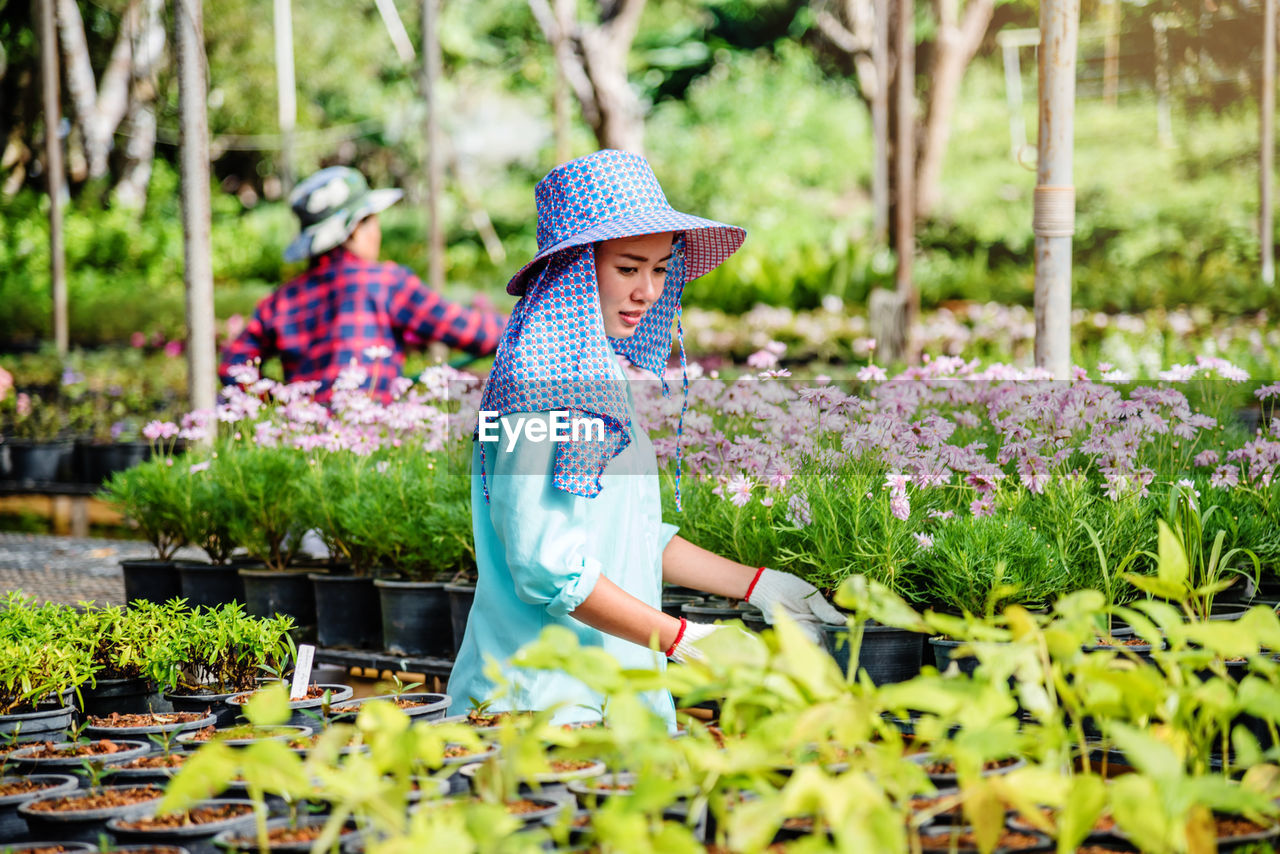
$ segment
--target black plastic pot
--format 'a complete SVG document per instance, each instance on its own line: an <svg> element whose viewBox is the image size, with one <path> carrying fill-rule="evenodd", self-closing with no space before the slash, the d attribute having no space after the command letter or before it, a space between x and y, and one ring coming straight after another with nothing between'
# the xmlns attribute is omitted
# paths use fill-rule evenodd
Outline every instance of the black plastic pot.
<svg viewBox="0 0 1280 854"><path fill-rule="evenodd" d="M203 712L207 709L209 714L214 715L216 727L232 726L238 718L238 707L229 706L226 701L230 697L241 692L217 694L213 693L203 693L191 694L169 692L163 696L172 706L174 711L185 712Z"/></svg>
<svg viewBox="0 0 1280 854"><path fill-rule="evenodd" d="M54 841L40 841L26 842L20 845L4 848L5 854L34 854L34 852L46 852L50 850L60 850L64 852L96 852L100 850L96 843L67 840L58 840Z"/></svg>
<svg viewBox="0 0 1280 854"><path fill-rule="evenodd" d="M175 561L175 569L179 577L181 594L191 607L202 606L215 606L234 601L243 603L245 599L244 587L235 565L216 565L195 561Z"/></svg>
<svg viewBox="0 0 1280 854"><path fill-rule="evenodd" d="M674 593L664 590L661 602L661 610L668 615L679 618L683 616L682 607L687 604L699 605L705 602L704 597L696 594Z"/></svg>
<svg viewBox="0 0 1280 854"><path fill-rule="evenodd" d="M27 827L25 820L18 812L18 808L24 803L44 797L69 793L79 787L80 781L72 775L58 774L0 777L0 787L10 784L24 781L45 787L37 790L4 796L0 795L0 843L11 842L25 838Z"/></svg>
<svg viewBox="0 0 1280 854"><path fill-rule="evenodd" d="M151 455L151 445L147 442L124 442L101 444L82 441L76 444L76 470L79 480L83 483L94 485L101 485L114 473L126 470L148 460Z"/></svg>
<svg viewBox="0 0 1280 854"><path fill-rule="evenodd" d="M314 641L316 625L316 607L314 590L308 572L293 570L276 571L259 568L241 568L237 570L243 584L246 614L269 619L277 614L292 617L297 631L295 639L302 641Z"/></svg>
<svg viewBox="0 0 1280 854"><path fill-rule="evenodd" d="M74 474L74 442L69 440L46 442L34 442L23 440L7 440L10 460L10 479L22 482L70 482Z"/></svg>
<svg viewBox="0 0 1280 854"><path fill-rule="evenodd" d="M106 717L113 713L126 714L140 714L171 711L168 703L150 680L143 678L100 679L93 685L81 685L79 707L83 716Z"/></svg>
<svg viewBox="0 0 1280 854"><path fill-rule="evenodd" d="M229 747L244 747L259 741L276 741L289 742L311 735L314 730L312 726L304 725L281 725L269 727L253 727L254 731L235 738L228 738L225 732L214 732L213 737ZM209 741L196 741L197 732L187 732L177 736L176 740L180 746L189 751L197 750ZM233 729L240 725L233 725Z"/></svg>
<svg viewBox="0 0 1280 854"><path fill-rule="evenodd" d="M191 721L136 727L115 727L87 725L84 730L87 736L94 739L105 738L109 739L124 738L147 740L149 736L155 734L184 732L216 725L216 717L211 713Z"/></svg>
<svg viewBox="0 0 1280 854"><path fill-rule="evenodd" d="M680 615L692 621L708 623L718 620L741 620L749 613L759 613L759 609L743 603L739 606L733 606L716 604L716 600L708 600L698 603L687 603L682 606Z"/></svg>
<svg viewBox="0 0 1280 854"><path fill-rule="evenodd" d="M59 703L39 704L35 710L29 712L0 715L0 743L8 743L15 740L18 744L36 741L61 740L63 732L72 725L75 712L74 705Z"/></svg>
<svg viewBox="0 0 1280 854"><path fill-rule="evenodd" d="M142 600L160 603L182 596L180 580L173 560L143 559L126 559L120 561L123 574L126 603Z"/></svg>
<svg viewBox="0 0 1280 854"><path fill-rule="evenodd" d="M154 814L149 813L131 818L115 818L107 823L107 830L117 841L122 843L182 846L192 854L214 854L217 850L212 842L213 837L224 831L243 831L253 827L255 820L252 800L228 799L204 800L193 805L191 811L206 807L234 805L250 808L243 814L220 821L174 827L144 829L125 827L124 825Z"/></svg>
<svg viewBox="0 0 1280 854"><path fill-rule="evenodd" d="M859 670L864 670L876 685L907 681L919 673L922 663L925 635L904 629L869 622L864 627L857 665ZM826 645L843 672L848 672L850 661L849 633L847 626L828 626L823 626Z"/></svg>
<svg viewBox="0 0 1280 854"><path fill-rule="evenodd" d="M44 799L27 802L19 808L19 813L27 823L29 836L34 839L61 839L97 843L99 834L104 832L107 822L114 818L141 815L153 808L164 793L158 788L154 788L154 797L138 803L115 807L91 809L71 809L56 812L32 809ZM79 790L74 796L85 797L108 790L120 790L146 787L120 786L106 786L93 789ZM67 797L61 795L51 797Z"/></svg>
<svg viewBox="0 0 1280 854"><path fill-rule="evenodd" d="M968 655L956 657L954 653L964 642L942 637L934 637L927 640L932 649L937 669L941 672L946 671L953 659L961 673L972 676L976 670L980 660L976 656Z"/></svg>
<svg viewBox="0 0 1280 854"><path fill-rule="evenodd" d="M455 656L461 647L475 592L475 586L470 584L453 583L445 585L445 590L448 595L453 642L453 652Z"/></svg>
<svg viewBox="0 0 1280 854"><path fill-rule="evenodd" d="M442 582L405 582L378 579L374 584L380 597L382 637L383 647L394 655L415 656L448 657L453 649L453 627L450 595Z"/></svg>
<svg viewBox="0 0 1280 854"><path fill-rule="evenodd" d="M118 739L113 741L122 748L115 753L86 756L31 757L24 755L35 747L28 747L15 751L9 755L9 764L28 774L70 774L78 776L85 774L85 765L105 766L121 764L149 753L150 746L148 742L134 740ZM57 742L54 747L71 747L71 742Z"/></svg>
<svg viewBox="0 0 1280 854"><path fill-rule="evenodd" d="M379 596L372 578L349 575L335 575L327 573L313 573L308 576L312 583L313 589L318 644L324 648L377 649L382 640L382 622Z"/></svg>

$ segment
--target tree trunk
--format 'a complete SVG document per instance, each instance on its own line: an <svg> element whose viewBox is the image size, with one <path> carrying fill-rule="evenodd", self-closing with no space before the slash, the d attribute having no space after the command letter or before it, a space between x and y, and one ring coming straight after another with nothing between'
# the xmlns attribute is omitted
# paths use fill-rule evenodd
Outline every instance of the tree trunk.
<svg viewBox="0 0 1280 854"><path fill-rule="evenodd" d="M916 172L916 217L928 217L935 209L941 196L941 177L954 114L964 73L980 45L993 15L995 0L969 0L962 21L959 16L959 0L936 0L935 7L938 18L938 32L929 77L928 105Z"/></svg>
<svg viewBox="0 0 1280 854"><path fill-rule="evenodd" d="M132 54L133 58L129 106L124 123L127 139L120 168L120 178L113 192L113 202L140 212L145 208L146 196L154 159L156 135L156 119L154 107L156 92L154 69L162 60L165 48L165 30L160 17L164 0L145 0L145 8L140 11L140 20L133 32Z"/></svg>
<svg viewBox="0 0 1280 854"><path fill-rule="evenodd" d="M577 98L584 117L601 147L643 152L643 107L627 80L626 64L646 0L601 0L600 24L591 26L574 23L570 32L565 32L547 0L529 0L530 7L540 27L555 51L558 67Z"/></svg>
<svg viewBox="0 0 1280 854"><path fill-rule="evenodd" d="M138 10L136 0L129 5L122 16L120 29L107 66L98 86L90 61L82 17L75 0L58 0L59 31L66 70L66 80L76 122L82 139L87 166L87 178L94 179L106 175L113 136L128 110L131 77L133 35L137 27Z"/></svg>

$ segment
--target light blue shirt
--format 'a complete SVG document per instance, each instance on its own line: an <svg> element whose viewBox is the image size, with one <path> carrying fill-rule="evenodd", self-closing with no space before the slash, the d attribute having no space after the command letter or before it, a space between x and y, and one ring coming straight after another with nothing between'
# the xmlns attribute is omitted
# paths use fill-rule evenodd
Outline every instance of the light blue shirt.
<svg viewBox="0 0 1280 854"><path fill-rule="evenodd" d="M537 710L562 705L553 722L600 720L606 700L569 673L525 670L509 666L510 656L552 624L574 631L581 645L601 647L628 669L665 669L663 654L596 630L569 616L591 593L601 575L655 609L661 606L662 552L678 528L662 522L656 458L648 436L636 423L632 412L632 442L606 467L598 496L589 499L556 489L552 484L555 442L530 440L524 432L508 451L508 434L533 421L541 422L543 435L550 435L550 413L512 413L502 416L498 442L485 442L485 462L490 498L486 504L480 477L480 442L473 446L471 503L478 573L474 603L447 690L453 701L450 714L466 713L472 699L489 700L497 687L483 672L488 657L499 661L514 690L493 704L493 709ZM649 692L644 701L674 726L674 705L668 692Z"/></svg>

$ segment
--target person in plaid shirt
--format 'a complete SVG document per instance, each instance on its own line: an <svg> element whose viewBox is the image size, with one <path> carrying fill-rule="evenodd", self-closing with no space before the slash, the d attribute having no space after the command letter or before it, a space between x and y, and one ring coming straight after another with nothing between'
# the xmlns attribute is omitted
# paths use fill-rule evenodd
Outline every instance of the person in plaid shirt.
<svg viewBox="0 0 1280 854"><path fill-rule="evenodd" d="M391 398L391 382L401 375L405 349L435 340L480 356L494 353L502 336L506 319L491 310L467 307L445 300L404 266L378 260L382 239L377 214L402 197L400 189L371 190L359 171L341 166L325 168L298 185L289 202L304 228L284 253L288 262L310 258L310 268L263 299L241 334L224 348L218 374L225 385L234 382L229 371L235 365L279 355L286 382L320 381L317 399L326 401L340 372L354 360L368 372L366 387L383 402Z"/></svg>

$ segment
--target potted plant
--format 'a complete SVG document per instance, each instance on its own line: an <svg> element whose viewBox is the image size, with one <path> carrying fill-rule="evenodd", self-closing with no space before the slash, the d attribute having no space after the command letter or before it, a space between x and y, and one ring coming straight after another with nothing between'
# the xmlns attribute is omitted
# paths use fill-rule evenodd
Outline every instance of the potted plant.
<svg viewBox="0 0 1280 854"><path fill-rule="evenodd" d="M142 463L112 475L103 488L104 499L115 505L126 519L135 525L153 547L154 557L146 560L132 559L121 561L127 602L140 600L163 602L183 595L173 561L174 555L186 542L184 521L190 511L191 496L188 481L179 464L169 454L159 454Z"/></svg>
<svg viewBox="0 0 1280 854"><path fill-rule="evenodd" d="M282 613L293 618L300 638L314 638L316 620L314 594L306 571L289 568L304 533L313 526L314 511L306 485L309 463L306 454L292 448L254 444L243 440L224 442L208 472L218 483L228 507L227 530L233 540L245 548L260 566L242 567L237 571L244 585L246 610L251 615L267 617Z"/></svg>
<svg viewBox="0 0 1280 854"><path fill-rule="evenodd" d="M19 807L19 812L28 825L30 835L36 838L96 842L110 819L143 814L163 797L163 790L155 786L136 786L125 785L95 787L61 795L53 795L30 801Z"/></svg>
<svg viewBox="0 0 1280 854"><path fill-rule="evenodd" d="M345 571L316 572L309 575L314 591L318 644L324 647L339 647L364 650L379 648L381 639L381 617L379 596L372 580L384 548L378 527L381 514L398 512L398 507L378 505L377 499L388 491L375 489L373 485L396 475L387 473L389 463L384 459L338 451L323 456L318 464L309 469L306 481L319 530L331 554Z"/></svg>
<svg viewBox="0 0 1280 854"><path fill-rule="evenodd" d="M90 684L80 691L80 707L83 715L104 717L112 714L141 715L166 707L150 674L150 656L167 642L174 626L180 623L190 611L178 599L160 604L140 599L127 611L116 606L86 609L78 615L74 609L66 608L65 634L69 641L88 648L97 667Z"/></svg>
<svg viewBox="0 0 1280 854"><path fill-rule="evenodd" d="M107 824L107 830L121 843L180 846L189 852L214 851L211 841L214 836L225 831L235 831L252 827L255 818L253 801L238 799L213 799L199 802L184 810L164 813L154 810L141 816L112 818Z"/></svg>
<svg viewBox="0 0 1280 854"><path fill-rule="evenodd" d="M71 724L75 709L70 702L71 693L92 678L96 668L91 650L81 645L69 643L59 621L46 617L50 612L66 610L65 606L34 606L34 600L18 592L10 592L0 610L0 739L15 743L43 740L64 730Z"/></svg>
<svg viewBox="0 0 1280 854"><path fill-rule="evenodd" d="M458 462L417 451L395 458L386 472L393 476L375 483L372 501L365 507L369 535L380 530L382 564L395 576L375 580L381 599L383 645L393 654L448 657L454 642L450 597L444 581L474 568L475 559L470 516L470 480L457 474ZM367 514L378 506L390 508L379 522Z"/></svg>
<svg viewBox="0 0 1280 854"><path fill-rule="evenodd" d="M279 673L294 659L297 650L290 634L293 622L287 617L261 619L248 616L237 602L211 608L201 608L190 612L160 649L154 650L150 658L153 678L168 691L163 695L177 711L213 712L219 725L230 725L238 713L225 703L229 696L254 689L263 671Z"/></svg>
<svg viewBox="0 0 1280 854"><path fill-rule="evenodd" d="M38 394L19 393L0 400L0 432L9 451L9 477L13 480L29 483L51 483L67 481L73 476L74 441L66 437L64 419L56 404L48 401Z"/></svg>

